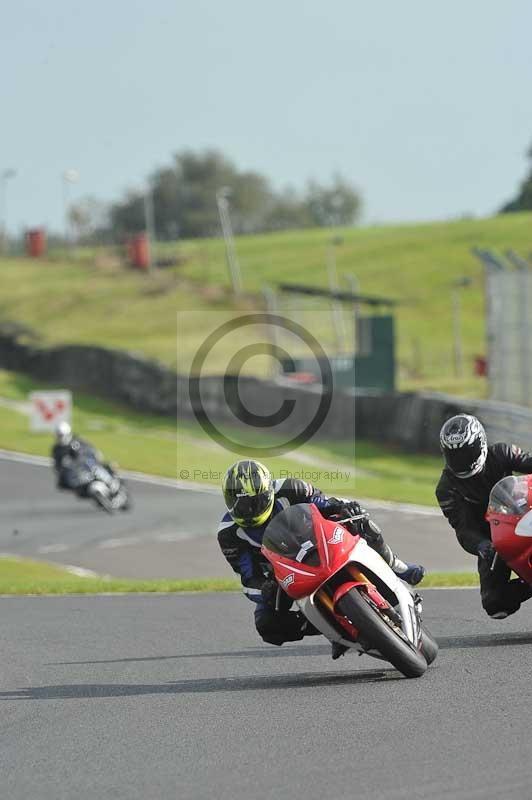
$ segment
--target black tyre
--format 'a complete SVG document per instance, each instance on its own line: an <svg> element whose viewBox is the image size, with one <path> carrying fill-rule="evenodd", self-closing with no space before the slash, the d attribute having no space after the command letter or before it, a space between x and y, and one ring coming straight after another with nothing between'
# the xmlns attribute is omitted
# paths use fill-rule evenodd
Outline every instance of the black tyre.
<svg viewBox="0 0 532 800"><path fill-rule="evenodd" d="M425 628L422 629L421 647L421 651L428 665L430 665L435 659L439 651L439 647L437 642L429 631Z"/></svg>
<svg viewBox="0 0 532 800"><path fill-rule="evenodd" d="M124 498L122 503L120 506L120 511L128 511L132 509L132 502L131 497L127 491L123 487L120 492L123 492Z"/></svg>
<svg viewBox="0 0 532 800"><path fill-rule="evenodd" d="M427 662L422 652L412 646L383 618L378 610L354 587L341 598L337 604L338 611L349 619L354 626L359 630L361 638L368 646L377 650L398 670L406 677L411 678L423 676L427 668Z"/></svg>

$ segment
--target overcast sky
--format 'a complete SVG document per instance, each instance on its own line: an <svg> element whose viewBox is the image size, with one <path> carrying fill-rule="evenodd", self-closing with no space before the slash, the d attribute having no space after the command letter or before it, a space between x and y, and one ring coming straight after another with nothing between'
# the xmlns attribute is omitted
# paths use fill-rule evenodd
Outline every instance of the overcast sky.
<svg viewBox="0 0 532 800"><path fill-rule="evenodd" d="M115 199L128 187L138 186L152 169L167 162L178 149L218 147L241 167L263 171L279 189L288 184L301 187L309 177L325 181L337 170L360 188L365 201L365 221L409 221L489 214L513 194L527 171L525 153L532 140L532 3L528 0L411 0L400 4L389 0L270 0L266 3L253 0L13 0L5 3L0 18L0 169L17 168L17 176L8 183L7 214L11 231L32 224L62 227L62 171L75 167L81 176L71 196L94 195L105 200Z"/></svg>

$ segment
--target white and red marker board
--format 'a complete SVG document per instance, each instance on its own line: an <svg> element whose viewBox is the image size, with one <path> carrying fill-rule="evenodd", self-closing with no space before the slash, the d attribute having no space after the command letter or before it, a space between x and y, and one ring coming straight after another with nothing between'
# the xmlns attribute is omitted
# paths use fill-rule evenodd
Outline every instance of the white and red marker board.
<svg viewBox="0 0 532 800"><path fill-rule="evenodd" d="M29 398L31 405L30 430L38 432L53 432L58 424L63 421L71 423L72 411L72 396L70 391L64 390L58 390L56 391L38 391L30 393Z"/></svg>

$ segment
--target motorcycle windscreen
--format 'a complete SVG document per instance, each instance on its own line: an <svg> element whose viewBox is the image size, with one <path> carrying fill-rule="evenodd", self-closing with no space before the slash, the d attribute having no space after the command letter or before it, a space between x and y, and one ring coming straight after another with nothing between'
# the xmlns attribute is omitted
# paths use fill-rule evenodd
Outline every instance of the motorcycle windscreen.
<svg viewBox="0 0 532 800"><path fill-rule="evenodd" d="M502 479L494 486L491 492L488 507L488 513L492 513L522 517L530 510L529 499L529 476L509 476Z"/></svg>
<svg viewBox="0 0 532 800"><path fill-rule="evenodd" d="M262 544L265 548L289 559L315 567L320 566L319 555L317 549L310 504L298 504L289 507L277 514L269 523L265 531Z"/></svg>

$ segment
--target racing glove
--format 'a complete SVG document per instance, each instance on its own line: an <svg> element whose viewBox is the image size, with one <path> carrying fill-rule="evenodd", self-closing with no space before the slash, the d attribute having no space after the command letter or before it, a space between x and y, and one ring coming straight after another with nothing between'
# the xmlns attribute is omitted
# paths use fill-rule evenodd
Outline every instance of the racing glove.
<svg viewBox="0 0 532 800"><path fill-rule="evenodd" d="M262 585L261 590L262 599L264 603L272 608L275 608L276 602L277 593L279 586L276 580L272 579L266 579Z"/></svg>
<svg viewBox="0 0 532 800"><path fill-rule="evenodd" d="M492 563L494 558L496 554L496 551L491 540L485 540L481 541L478 546L477 551L480 558L490 564Z"/></svg>
<svg viewBox="0 0 532 800"><path fill-rule="evenodd" d="M336 516L340 517L355 516L365 513L365 511L358 502L330 497L327 502L327 507L322 512L324 516L331 517Z"/></svg>
<svg viewBox="0 0 532 800"><path fill-rule="evenodd" d="M291 607L292 607L293 601L285 591L280 586L276 580L272 578L266 579L261 588L262 601L270 608L280 614L284 614L289 613ZM290 612L291 614L296 612Z"/></svg>

